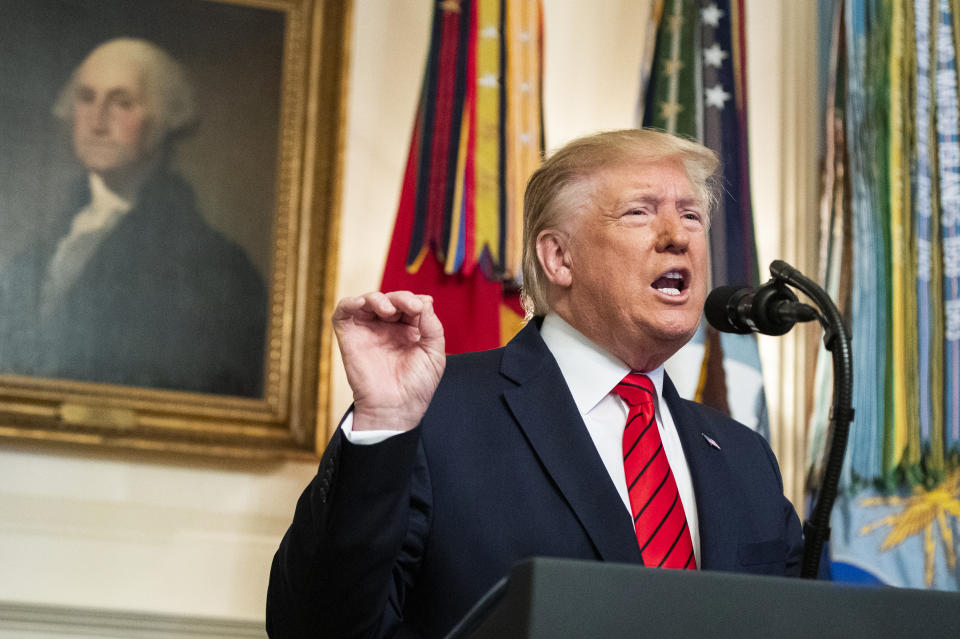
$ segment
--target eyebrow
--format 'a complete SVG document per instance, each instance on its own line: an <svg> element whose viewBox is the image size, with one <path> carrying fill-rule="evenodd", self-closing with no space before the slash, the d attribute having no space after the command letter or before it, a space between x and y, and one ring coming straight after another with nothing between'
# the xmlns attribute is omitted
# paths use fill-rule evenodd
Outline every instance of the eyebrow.
<svg viewBox="0 0 960 639"><path fill-rule="evenodd" d="M618 199L616 203L617 208L625 207L635 203L652 204L658 206L665 198L657 195L649 191L635 191L626 197ZM676 201L679 208L696 207L702 207L705 205L702 199L695 196L687 198L681 198Z"/></svg>
<svg viewBox="0 0 960 639"><path fill-rule="evenodd" d="M137 101L139 99L135 93L124 87L116 87L108 90L106 96L107 100L121 98ZM78 83L75 88L75 92L78 94L95 94L97 90L93 87L87 84Z"/></svg>

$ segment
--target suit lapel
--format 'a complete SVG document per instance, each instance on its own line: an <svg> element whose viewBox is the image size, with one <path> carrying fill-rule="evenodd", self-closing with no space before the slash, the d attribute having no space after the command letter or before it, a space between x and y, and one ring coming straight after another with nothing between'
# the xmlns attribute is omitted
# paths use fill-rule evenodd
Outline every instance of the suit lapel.
<svg viewBox="0 0 960 639"><path fill-rule="evenodd" d="M701 569L722 570L732 568L737 554L737 533L736 520L739 509L736 504L738 492L726 459L727 451L723 450L724 442L712 432L710 423L698 418L680 398L669 377L665 376L664 381L663 396L669 407L677 428L690 471L694 489L699 523L701 554ZM720 449L711 444L707 437L718 445Z"/></svg>
<svg viewBox="0 0 960 639"><path fill-rule="evenodd" d="M639 562L640 558L635 536L622 502L599 456L554 359L540 337L538 329L531 321L505 348L501 373L519 385L503 393L505 400L546 472L555 483L585 530L601 558L606 561Z"/></svg>

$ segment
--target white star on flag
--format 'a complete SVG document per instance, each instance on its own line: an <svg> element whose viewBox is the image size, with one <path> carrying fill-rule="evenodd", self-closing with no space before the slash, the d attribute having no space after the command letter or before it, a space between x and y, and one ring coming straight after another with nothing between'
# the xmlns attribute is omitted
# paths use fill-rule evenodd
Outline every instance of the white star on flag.
<svg viewBox="0 0 960 639"><path fill-rule="evenodd" d="M710 47L703 50L704 60L706 65L715 67L716 68L721 68L724 58L725 60L728 56L727 52L723 51L717 43L715 43Z"/></svg>
<svg viewBox="0 0 960 639"><path fill-rule="evenodd" d="M477 81L477 86L489 87L494 88L498 86L498 78L496 74L491 73L481 76Z"/></svg>
<svg viewBox="0 0 960 639"><path fill-rule="evenodd" d="M707 106L714 106L721 110L725 107L725 102L732 97L730 93L726 92L720 84L718 84L713 87L706 90L705 95L705 101Z"/></svg>
<svg viewBox="0 0 960 639"><path fill-rule="evenodd" d="M499 32L496 26L488 25L481 32L481 37L486 38L499 38Z"/></svg>
<svg viewBox="0 0 960 639"><path fill-rule="evenodd" d="M724 15L724 12L720 10L715 4L712 3L701 10L701 18L704 23L712 27L718 27L720 18Z"/></svg>

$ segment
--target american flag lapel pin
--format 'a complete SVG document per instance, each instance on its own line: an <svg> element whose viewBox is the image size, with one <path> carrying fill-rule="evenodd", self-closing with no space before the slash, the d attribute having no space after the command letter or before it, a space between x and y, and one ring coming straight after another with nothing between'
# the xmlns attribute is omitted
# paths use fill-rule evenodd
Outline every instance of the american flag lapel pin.
<svg viewBox="0 0 960 639"><path fill-rule="evenodd" d="M711 437L705 433L701 432L701 435L709 445L718 450L721 450L721 448L717 442Z"/></svg>

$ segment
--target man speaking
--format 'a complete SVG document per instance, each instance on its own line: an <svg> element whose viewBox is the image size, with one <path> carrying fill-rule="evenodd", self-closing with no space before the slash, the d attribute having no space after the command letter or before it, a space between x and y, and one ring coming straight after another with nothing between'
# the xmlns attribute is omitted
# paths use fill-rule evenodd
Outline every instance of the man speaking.
<svg viewBox="0 0 960 639"><path fill-rule="evenodd" d="M443 332L429 297L406 292L376 293L340 300L333 319L355 405L325 451L318 474L300 498L292 524L274 559L267 602L267 628L272 637L325 636L441 636L519 560L533 555L602 560L678 569L723 570L775 575L798 575L803 538L797 514L783 494L777 461L763 438L724 415L680 398L662 366L697 330L706 294L709 215L717 197L717 156L699 144L654 131L625 129L574 140L551 156L529 180L524 201L524 295L532 320L505 348L445 358Z"/></svg>

